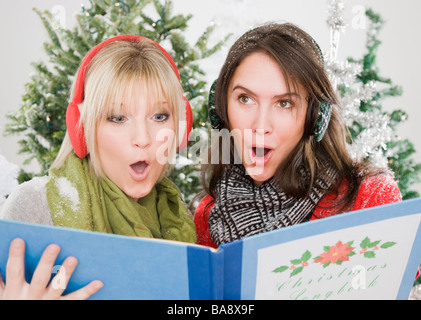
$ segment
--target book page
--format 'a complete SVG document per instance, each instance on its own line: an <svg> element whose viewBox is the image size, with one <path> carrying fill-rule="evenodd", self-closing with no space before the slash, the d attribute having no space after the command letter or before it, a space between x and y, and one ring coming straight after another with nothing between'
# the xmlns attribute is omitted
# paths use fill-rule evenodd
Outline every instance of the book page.
<svg viewBox="0 0 421 320"><path fill-rule="evenodd" d="M330 299L396 299L420 222L421 213L408 216L390 219L312 236L260 249L257 254L257 278L255 299L263 299L321 300Z"/></svg>

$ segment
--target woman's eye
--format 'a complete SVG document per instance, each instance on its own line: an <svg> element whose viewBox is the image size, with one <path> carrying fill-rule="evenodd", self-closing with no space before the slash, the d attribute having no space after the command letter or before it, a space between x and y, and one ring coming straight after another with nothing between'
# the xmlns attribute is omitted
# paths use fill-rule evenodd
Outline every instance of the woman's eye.
<svg viewBox="0 0 421 320"><path fill-rule="evenodd" d="M155 114L153 117L154 120L158 122L162 122L166 121L169 117L169 114L165 113L161 113L163 114Z"/></svg>
<svg viewBox="0 0 421 320"><path fill-rule="evenodd" d="M244 95L240 95L238 99L242 104L249 104L253 102L253 100L248 96Z"/></svg>
<svg viewBox="0 0 421 320"><path fill-rule="evenodd" d="M110 116L107 120L111 122L118 123L124 123L126 121L126 117L124 116Z"/></svg>
<svg viewBox="0 0 421 320"><path fill-rule="evenodd" d="M287 109L292 107L292 103L286 100L283 100L278 102L278 106L283 109Z"/></svg>

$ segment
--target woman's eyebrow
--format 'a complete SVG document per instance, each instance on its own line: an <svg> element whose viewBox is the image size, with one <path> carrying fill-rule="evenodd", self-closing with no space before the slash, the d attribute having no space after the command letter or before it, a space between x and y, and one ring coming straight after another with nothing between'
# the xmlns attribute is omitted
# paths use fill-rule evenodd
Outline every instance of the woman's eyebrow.
<svg viewBox="0 0 421 320"><path fill-rule="evenodd" d="M281 99L287 97L291 98L293 97L297 99L301 99L301 97L298 93L294 92L290 92L290 93L281 94L281 95L274 96L275 99Z"/></svg>
<svg viewBox="0 0 421 320"><path fill-rule="evenodd" d="M247 94L251 96L256 96L257 94L251 90L241 85L236 85L235 87L234 85L232 92L236 91L237 90L243 91Z"/></svg>
<svg viewBox="0 0 421 320"><path fill-rule="evenodd" d="M294 97L299 99L301 98L299 94L295 92L287 92L282 94L276 95L275 94L274 99L281 99L287 97ZM241 85L237 85L233 87L232 92L239 90L246 92L247 94L252 96L256 96L257 94L251 90Z"/></svg>

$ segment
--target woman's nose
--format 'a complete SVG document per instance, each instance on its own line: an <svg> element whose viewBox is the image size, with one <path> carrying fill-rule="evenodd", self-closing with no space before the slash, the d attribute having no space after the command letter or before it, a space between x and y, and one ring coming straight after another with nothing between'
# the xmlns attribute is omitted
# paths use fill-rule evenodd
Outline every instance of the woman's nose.
<svg viewBox="0 0 421 320"><path fill-rule="evenodd" d="M149 131L146 123L138 123L132 127L132 145L142 149L144 149L148 148L151 144L151 136L150 129Z"/></svg>
<svg viewBox="0 0 421 320"><path fill-rule="evenodd" d="M259 107L257 112L256 112L252 126L253 132L259 135L263 135L271 133L273 129L273 118L270 113L270 108L268 107Z"/></svg>

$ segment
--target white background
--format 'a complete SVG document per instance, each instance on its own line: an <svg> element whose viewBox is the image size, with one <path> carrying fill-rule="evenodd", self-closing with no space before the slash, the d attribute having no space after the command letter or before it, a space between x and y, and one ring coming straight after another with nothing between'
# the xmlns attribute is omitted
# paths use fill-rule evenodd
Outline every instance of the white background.
<svg viewBox="0 0 421 320"><path fill-rule="evenodd" d="M355 11L362 6L366 8L373 8L387 22L379 35L382 43L378 53L378 64L382 76L391 78L394 83L403 87L404 91L403 96L386 99L383 106L385 110L404 109L409 115L409 120L399 127L399 135L412 141L415 145L417 152L415 160L421 163L421 142L418 123L421 118L421 104L419 100L421 61L420 56L421 0L347 0L344 16L348 24L346 32L342 34L339 52L339 59L344 59L348 57L361 58L365 52L365 29L353 27L352 22L356 15ZM9 161L21 166L26 156L17 154L19 147L17 143L19 137L4 137L5 113L19 110L21 98L25 91L24 85L30 81L30 75L34 72L30 62L47 61L42 45L48 36L39 18L31 8L35 7L41 10L63 9L63 22L69 29L74 27L74 14L81 11L81 2L89 7L89 0L16 0L12 1L0 0L0 34L1 38L0 63L0 154L4 155ZM216 41L223 38L224 34L233 33L230 43L212 58L202 62L202 68L206 71L209 83L216 78L230 44L245 31L254 25L270 21L287 21L297 24L312 35L320 45L324 51L329 49L329 30L326 23L328 0L261 0L257 1L247 0L174 0L174 13L194 14L185 35L193 44L210 23L216 23L217 28L211 40ZM37 168L35 162L25 169ZM421 185L417 185L416 189L421 193Z"/></svg>

